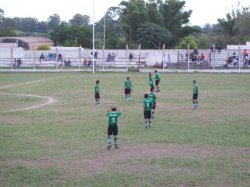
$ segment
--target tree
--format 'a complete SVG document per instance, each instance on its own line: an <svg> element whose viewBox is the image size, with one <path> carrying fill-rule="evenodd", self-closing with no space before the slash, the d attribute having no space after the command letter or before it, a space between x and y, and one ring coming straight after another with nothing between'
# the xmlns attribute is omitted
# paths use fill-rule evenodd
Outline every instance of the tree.
<svg viewBox="0 0 250 187"><path fill-rule="evenodd" d="M136 32L140 25L141 24L146 23L148 20L148 13L147 9L143 0L132 0L128 1L122 1L120 4L121 8L122 6L121 20L122 26L125 36L126 40L130 43L134 43L136 40Z"/></svg>
<svg viewBox="0 0 250 187"><path fill-rule="evenodd" d="M60 18L61 17L57 14L55 14L49 17L47 22L48 26L48 28L50 31L53 30L59 26L61 21Z"/></svg>
<svg viewBox="0 0 250 187"><path fill-rule="evenodd" d="M175 47L180 49L184 49L188 48L188 43L189 45L190 49L195 49L193 48L197 47L197 44L194 38L190 35L185 37L179 42L179 44Z"/></svg>
<svg viewBox="0 0 250 187"><path fill-rule="evenodd" d="M90 21L90 17L86 15L82 15L78 13L79 14L75 14L71 20L68 21L72 24L87 25L88 25Z"/></svg>
<svg viewBox="0 0 250 187"><path fill-rule="evenodd" d="M24 18L20 18L16 17L14 19L16 23L16 28L21 31L26 32L36 32L37 30L38 24L38 20L35 18L28 17Z"/></svg>
<svg viewBox="0 0 250 187"><path fill-rule="evenodd" d="M82 47L91 48L92 46L92 31L89 26L73 25L66 25L62 23L59 27L55 28L55 30L51 32L51 38L55 43L56 45L69 46L77 46L81 45Z"/></svg>
<svg viewBox="0 0 250 187"><path fill-rule="evenodd" d="M160 11L163 16L165 28L169 30L173 35L174 40L172 45L175 45L175 43L178 43L179 39L186 36L191 33L185 32L182 31L189 22L189 17L191 16L192 12L191 10L187 11L183 11L183 9L185 5L185 1L173 0L166 0L165 3L162 4L160 8Z"/></svg>
<svg viewBox="0 0 250 187"><path fill-rule="evenodd" d="M165 43L168 43L173 37L171 32L165 28L160 26L153 23L144 23L146 24L142 24L140 28L137 29L137 34L138 42L141 43L144 48L161 48L161 45Z"/></svg>
<svg viewBox="0 0 250 187"><path fill-rule="evenodd" d="M16 26L15 21L13 19L9 18L4 18L2 22L0 22L0 37L11 36L16 36L15 32Z"/></svg>
<svg viewBox="0 0 250 187"><path fill-rule="evenodd" d="M149 21L149 22L162 26L164 26L164 20L162 15L159 10L160 5L162 5L162 2L158 0L149 0L147 4L146 2L146 6L148 10L148 15L151 15L148 17Z"/></svg>

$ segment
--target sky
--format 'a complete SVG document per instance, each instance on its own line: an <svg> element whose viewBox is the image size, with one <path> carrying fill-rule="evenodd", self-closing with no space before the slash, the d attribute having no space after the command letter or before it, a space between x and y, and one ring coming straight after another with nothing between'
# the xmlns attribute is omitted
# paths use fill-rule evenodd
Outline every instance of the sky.
<svg viewBox="0 0 250 187"><path fill-rule="evenodd" d="M59 15L62 21L69 21L74 15L78 13L90 16L92 22L94 16L94 20L97 21L103 17L108 8L114 6L118 6L122 0L62 0L44 0L40 1L32 0L0 0L0 8L4 10L5 14L5 17L31 17L36 18L40 21L47 21L48 17L56 13ZM250 6L250 0L185 0L186 2L184 10L193 10L192 15L190 18L190 25L197 25L202 26L208 23L212 24L216 24L218 18L225 18L226 14L231 11L233 7L237 7L238 3L240 3L240 7L246 7ZM93 12L93 6L94 8L94 15Z"/></svg>

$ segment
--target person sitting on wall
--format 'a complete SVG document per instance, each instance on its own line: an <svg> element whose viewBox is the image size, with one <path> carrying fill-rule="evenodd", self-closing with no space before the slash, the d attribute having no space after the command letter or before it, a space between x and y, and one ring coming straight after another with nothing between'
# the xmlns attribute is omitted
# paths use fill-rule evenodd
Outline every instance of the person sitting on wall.
<svg viewBox="0 0 250 187"><path fill-rule="evenodd" d="M45 58L43 53L42 52L39 58L40 64L41 62L42 59L44 62Z"/></svg>
<svg viewBox="0 0 250 187"><path fill-rule="evenodd" d="M22 63L22 61L19 57L17 60L17 68L19 68Z"/></svg>
<svg viewBox="0 0 250 187"><path fill-rule="evenodd" d="M131 53L129 53L129 57L130 61L131 62L133 58L133 54Z"/></svg>
<svg viewBox="0 0 250 187"><path fill-rule="evenodd" d="M198 60L200 63L205 61L205 56L202 52L198 57Z"/></svg>

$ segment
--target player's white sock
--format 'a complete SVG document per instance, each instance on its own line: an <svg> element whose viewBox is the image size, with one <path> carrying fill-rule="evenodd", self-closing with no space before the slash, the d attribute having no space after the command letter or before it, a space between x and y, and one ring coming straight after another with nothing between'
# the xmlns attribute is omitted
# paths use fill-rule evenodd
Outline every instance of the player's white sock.
<svg viewBox="0 0 250 187"><path fill-rule="evenodd" d="M111 138L112 137L108 136L108 145L111 145Z"/></svg>

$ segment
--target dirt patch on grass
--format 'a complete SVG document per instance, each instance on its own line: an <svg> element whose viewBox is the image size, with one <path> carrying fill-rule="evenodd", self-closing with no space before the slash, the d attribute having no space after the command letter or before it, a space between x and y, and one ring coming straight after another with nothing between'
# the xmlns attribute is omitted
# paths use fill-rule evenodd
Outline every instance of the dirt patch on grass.
<svg viewBox="0 0 250 187"><path fill-rule="evenodd" d="M152 165L148 165L150 160L165 159L184 160L188 159L193 160L207 160L211 159L239 160L239 162L244 162L249 163L250 157L250 148L227 147L221 146L200 145L180 144L137 144L133 145L123 145L118 149L114 149L108 150L104 148L92 156L81 155L79 154L75 155L70 153L56 157L43 159L29 160L14 160L0 161L0 166L15 165L22 165L30 167L38 167L43 168L54 167L63 169L66 175L75 179L86 176L91 176L109 169L115 169L118 171L126 173L142 173L150 171L152 169ZM184 168L177 166L178 167L163 168L159 165L153 166L154 172L164 170L164 172L179 172L178 169L182 172L184 171L196 173L200 172L195 168L190 167Z"/></svg>
<svg viewBox="0 0 250 187"><path fill-rule="evenodd" d="M170 144L138 144L136 145L126 145L122 146L118 149L114 149L108 150L104 149L100 151L98 155L88 158L65 160L60 159L52 161L58 166L65 169L69 174L73 176L75 175L88 176L114 166L114 163L118 163L135 161L139 161L140 164L134 164L137 166L136 168L142 171L146 169L147 165L143 164L143 160L158 159L163 158L186 159L209 159L216 158L233 159L237 159L249 161L250 157L245 155L250 155L250 148L223 147L223 146L196 145Z"/></svg>
<svg viewBox="0 0 250 187"><path fill-rule="evenodd" d="M28 123L28 120L26 118L19 116L0 116L0 124L9 124L13 125L20 124Z"/></svg>

